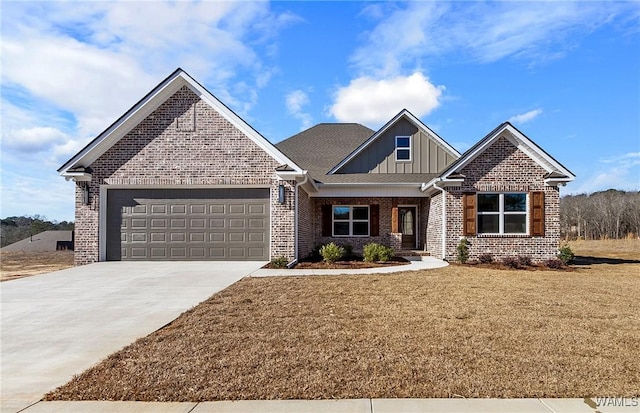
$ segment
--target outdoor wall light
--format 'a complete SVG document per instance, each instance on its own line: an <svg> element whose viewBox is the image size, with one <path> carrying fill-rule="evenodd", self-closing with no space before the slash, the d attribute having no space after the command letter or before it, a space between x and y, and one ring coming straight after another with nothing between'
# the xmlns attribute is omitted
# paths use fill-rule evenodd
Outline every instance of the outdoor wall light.
<svg viewBox="0 0 640 413"><path fill-rule="evenodd" d="M284 204L285 202L285 188L284 184L280 184L278 188L278 200L280 204Z"/></svg>
<svg viewBox="0 0 640 413"><path fill-rule="evenodd" d="M80 184L82 189L83 195L83 205L88 205L89 203L89 186L88 182L81 182Z"/></svg>

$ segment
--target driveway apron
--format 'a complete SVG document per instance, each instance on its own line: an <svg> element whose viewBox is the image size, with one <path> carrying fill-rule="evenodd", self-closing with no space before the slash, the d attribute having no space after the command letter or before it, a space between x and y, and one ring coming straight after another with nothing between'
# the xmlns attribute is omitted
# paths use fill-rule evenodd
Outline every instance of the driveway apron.
<svg viewBox="0 0 640 413"><path fill-rule="evenodd" d="M47 392L63 384L112 353L162 327L207 298L261 267L266 262L102 262L0 283L1 305L1 394L2 412L19 410L38 400Z"/></svg>

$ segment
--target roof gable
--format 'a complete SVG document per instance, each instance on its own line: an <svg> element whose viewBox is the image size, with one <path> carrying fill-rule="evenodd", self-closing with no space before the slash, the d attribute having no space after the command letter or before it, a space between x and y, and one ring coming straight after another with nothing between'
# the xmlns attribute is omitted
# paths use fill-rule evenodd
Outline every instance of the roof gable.
<svg viewBox="0 0 640 413"><path fill-rule="evenodd" d="M184 71L178 68L124 114L57 170L61 175L66 176L73 172L77 167L88 167L117 142L184 86L186 86L211 107L215 110L235 127L243 133L280 164L286 164L296 172L302 172L301 168L291 160L229 108L220 101L205 88Z"/></svg>
<svg viewBox="0 0 640 413"><path fill-rule="evenodd" d="M404 109L380 129L372 135L357 148L353 151L328 172L328 174L335 174L340 172L348 164L362 154L378 140L382 138L394 127L402 120L406 120L443 150L446 155L455 160L460 157L460 153L440 137L406 109Z"/></svg>
<svg viewBox="0 0 640 413"><path fill-rule="evenodd" d="M547 171L547 175L546 180L550 183L565 183L575 180L575 175L510 123L504 122L492 131L463 154L456 162L451 165L440 175L439 180L458 179L457 174L461 170L480 155L496 141L501 137L504 137L508 140L518 149L527 155L545 170ZM429 186L431 182L424 185Z"/></svg>

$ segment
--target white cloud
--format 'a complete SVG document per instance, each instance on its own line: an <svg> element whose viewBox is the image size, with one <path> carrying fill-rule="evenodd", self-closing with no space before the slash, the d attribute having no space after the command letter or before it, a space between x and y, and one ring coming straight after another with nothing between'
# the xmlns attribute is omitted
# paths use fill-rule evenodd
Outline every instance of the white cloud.
<svg viewBox="0 0 640 413"><path fill-rule="evenodd" d="M619 155L602 159L596 164L590 167L583 178L579 176L574 183L569 184L568 193L572 194L591 193L612 188L624 190L640 190L640 152L629 152Z"/></svg>
<svg viewBox="0 0 640 413"><path fill-rule="evenodd" d="M538 108L521 114L515 115L510 118L509 117L509 122L515 123L518 124L522 124L528 122L532 120L544 112L541 108Z"/></svg>
<svg viewBox="0 0 640 413"><path fill-rule="evenodd" d="M449 59L469 60L479 62L494 62L507 57L515 57L531 62L556 58L575 46L570 35L577 33L588 33L601 25L607 24L617 17L632 23L640 14L640 10L631 2L408 2L403 5L389 4L366 6L361 16L379 21L371 31L363 33L364 43L352 56L352 62L359 74L373 74L377 76L387 76L428 64L430 59L447 54Z"/></svg>
<svg viewBox="0 0 640 413"><path fill-rule="evenodd" d="M37 127L26 128L10 131L3 136L2 145L7 148L16 150L22 152L37 153L48 149L51 145L61 141L67 141L68 137L64 133L57 129L50 127Z"/></svg>
<svg viewBox="0 0 640 413"><path fill-rule="evenodd" d="M377 126L389 120L403 109L407 109L418 117L425 116L440 105L440 97L445 88L431 83L428 78L419 71L409 76L398 76L380 79L376 79L369 77L360 77L352 80L348 86L339 88L335 95L334 104L330 107L329 111L338 121L362 123L366 125Z"/></svg>
<svg viewBox="0 0 640 413"><path fill-rule="evenodd" d="M310 103L308 96L304 91L300 90L294 90L286 95L286 106L289 113L297 119L301 121L301 130L307 129L312 126L312 119L311 115L303 110L304 107Z"/></svg>

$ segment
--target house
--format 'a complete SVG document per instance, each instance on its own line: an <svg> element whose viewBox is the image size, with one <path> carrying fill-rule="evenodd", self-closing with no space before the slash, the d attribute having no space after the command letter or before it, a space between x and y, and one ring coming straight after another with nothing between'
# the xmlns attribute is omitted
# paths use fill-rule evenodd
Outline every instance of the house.
<svg viewBox="0 0 640 413"><path fill-rule="evenodd" d="M274 145L179 68L61 167L58 173L75 182L76 230L75 246L76 264L107 260L266 260L282 256L292 261L307 256L317 244L332 241L351 244L357 251L370 241L386 244L397 250L424 250L439 258L454 259L460 237L468 237L471 258L487 252L497 258L509 255L528 255L538 262L555 256L559 240L559 186L574 179L573 174L508 122L498 126L463 155L405 109L376 132L358 124L320 124Z"/></svg>

